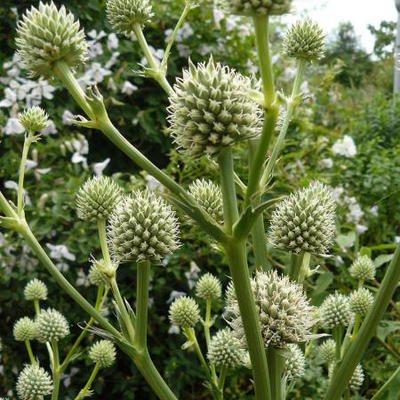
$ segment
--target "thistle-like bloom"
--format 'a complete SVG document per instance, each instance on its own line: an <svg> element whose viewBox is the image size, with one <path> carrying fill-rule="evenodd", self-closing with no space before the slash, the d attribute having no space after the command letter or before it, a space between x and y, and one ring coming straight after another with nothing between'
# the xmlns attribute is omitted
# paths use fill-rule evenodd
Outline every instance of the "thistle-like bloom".
<svg viewBox="0 0 400 400"><path fill-rule="evenodd" d="M218 331L211 339L208 350L207 356L211 364L218 368L223 367L229 369L234 369L238 367L242 364L245 354L245 350L241 346L241 342L237 339L229 328L225 328L225 329Z"/></svg>
<svg viewBox="0 0 400 400"><path fill-rule="evenodd" d="M300 348L297 344L289 344L286 348L287 352L285 362L285 375L287 380L291 381L300 378L304 375L305 369L305 358L304 354Z"/></svg>
<svg viewBox="0 0 400 400"><path fill-rule="evenodd" d="M34 278L34 279L28 282L24 289L24 295L25 299L29 301L40 300L45 300L47 299L48 291L47 287L44 282L38 279Z"/></svg>
<svg viewBox="0 0 400 400"><path fill-rule="evenodd" d="M226 308L228 312L235 303L236 301L237 303L237 298L234 286L232 281L230 281L225 291L225 300Z"/></svg>
<svg viewBox="0 0 400 400"><path fill-rule="evenodd" d="M292 194L278 205L272 215L269 236L270 243L277 248L281 248L294 253L306 252L314 254L326 254L333 241L335 230L335 204L330 190L322 183L315 181L306 188L298 191Z"/></svg>
<svg viewBox="0 0 400 400"><path fill-rule="evenodd" d="M153 16L152 7L149 0L108 0L106 7L107 16L112 27L119 33L128 36L133 32L135 25L144 25L149 23Z"/></svg>
<svg viewBox="0 0 400 400"><path fill-rule="evenodd" d="M174 87L175 91L170 98L169 115L168 119L170 124L169 131L178 147L183 152L193 157L200 157L205 154L216 155L225 147L229 146L238 141L247 139L257 136L260 132L262 118L260 109L247 95L249 91L254 86L254 82L250 79L241 75L233 70L214 61L211 57L207 64L200 63L196 66L189 60L189 69L183 71L183 78L178 78Z"/></svg>
<svg viewBox="0 0 400 400"><path fill-rule="evenodd" d="M18 398L21 400L36 400L40 399L44 396L50 395L53 389L53 385L52 380L49 374L42 368L37 365L26 365L20 374L18 378L16 387L17 391Z"/></svg>
<svg viewBox="0 0 400 400"><path fill-rule="evenodd" d="M364 372L362 366L359 364L358 364L355 369L351 378L349 384L350 389L354 391L358 391L364 381Z"/></svg>
<svg viewBox="0 0 400 400"><path fill-rule="evenodd" d="M353 314L350 309L349 302L349 298L346 296L337 292L330 295L325 299L320 308L320 315L322 326L326 329L330 330L340 326L345 327L349 325L353 318Z"/></svg>
<svg viewBox="0 0 400 400"><path fill-rule="evenodd" d="M13 334L16 341L23 341L32 340L36 338L37 334L37 327L35 322L28 317L23 317L16 322L13 329Z"/></svg>
<svg viewBox="0 0 400 400"><path fill-rule="evenodd" d="M61 313L54 309L41 310L36 322L37 326L37 337L40 342L45 343L45 342L58 341L62 339L67 336L70 332L68 321L66 319Z"/></svg>
<svg viewBox="0 0 400 400"><path fill-rule="evenodd" d="M329 365L331 363L336 360L336 344L334 340L332 339L326 339L319 347L319 352L320 356L323 361L324 362Z"/></svg>
<svg viewBox="0 0 400 400"><path fill-rule="evenodd" d="M202 179L198 179L189 186L189 193L195 198L197 202L214 220L220 224L223 224L223 207L222 192L220 187L212 182Z"/></svg>
<svg viewBox="0 0 400 400"><path fill-rule="evenodd" d="M198 281L196 285L196 296L202 299L207 300L216 300L220 298L222 292L221 283L218 278L210 273L207 273L201 277Z"/></svg>
<svg viewBox="0 0 400 400"><path fill-rule="evenodd" d="M102 271L103 271L104 267L104 262L103 260L99 260L93 259L92 262L88 275L90 283L95 286L98 286L102 285L107 286L108 284L108 280L107 278Z"/></svg>
<svg viewBox="0 0 400 400"><path fill-rule="evenodd" d="M45 128L48 120L48 116L45 111L41 108L37 106L32 107L27 109L23 112L19 114L19 121L26 131L37 132Z"/></svg>
<svg viewBox="0 0 400 400"><path fill-rule="evenodd" d="M365 317L369 310L372 306L374 299L372 293L368 289L364 288L359 288L359 289L351 293L349 299L349 303L350 309L353 313L362 317Z"/></svg>
<svg viewBox="0 0 400 400"><path fill-rule="evenodd" d="M351 276L355 279L365 281L374 279L376 270L375 266L370 258L366 255L362 256L359 256L352 264L349 270Z"/></svg>
<svg viewBox="0 0 400 400"><path fill-rule="evenodd" d="M254 16L261 15L281 15L290 12L292 0L227 0L223 1L221 0L222 6L230 11L235 14L244 15Z"/></svg>
<svg viewBox="0 0 400 400"><path fill-rule="evenodd" d="M94 343L91 347L89 352L89 356L91 360L95 363L101 368L106 368L111 366L115 362L116 356L116 350L114 344L109 340L101 340Z"/></svg>
<svg viewBox="0 0 400 400"><path fill-rule="evenodd" d="M292 25L286 34L283 43L283 50L285 54L298 60L311 61L320 59L324 54L324 42L325 36L322 30L318 24L308 18L303 21L298 21Z"/></svg>
<svg viewBox="0 0 400 400"><path fill-rule="evenodd" d="M200 311L198 306L195 300L189 297L179 297L174 300L169 309L169 315L170 321L174 324L178 326L191 328L196 325L200 318Z"/></svg>
<svg viewBox="0 0 400 400"><path fill-rule="evenodd" d="M46 4L40 2L38 9L33 7L24 14L22 18L18 23L16 43L19 55L20 55L25 68L29 70L34 77L38 76L42 76L47 78L53 75L54 65L58 62L62 62L73 68L78 66L84 62L86 57L87 47L84 31L80 29L79 21L75 19L74 15L66 10L63 5L59 10L54 3Z"/></svg>
<svg viewBox="0 0 400 400"><path fill-rule="evenodd" d="M160 197L154 193L147 190L145 191L136 191L122 200L114 210L110 217L108 229L108 235L114 257L120 262L137 261L135 262L149 261L157 263L167 256L173 253L179 246L179 227L176 215L172 208Z"/></svg>
<svg viewBox="0 0 400 400"><path fill-rule="evenodd" d="M258 272L251 282L253 292L258 313L265 347L284 347L290 343L297 343L306 341L311 336L311 329L314 323L312 316L313 309L305 295L302 287L296 283L289 280L288 276L279 276L276 271L271 271L267 272ZM227 307L228 314L231 315L231 319L230 324L235 334L245 345L244 341L245 335L239 308L237 301L233 300L231 305Z"/></svg>
<svg viewBox="0 0 400 400"><path fill-rule="evenodd" d="M100 177L94 177L87 180L79 190L76 197L76 204L78 217L85 221L94 222L101 220L107 220L110 214L122 199L121 189L110 177L102 176Z"/></svg>

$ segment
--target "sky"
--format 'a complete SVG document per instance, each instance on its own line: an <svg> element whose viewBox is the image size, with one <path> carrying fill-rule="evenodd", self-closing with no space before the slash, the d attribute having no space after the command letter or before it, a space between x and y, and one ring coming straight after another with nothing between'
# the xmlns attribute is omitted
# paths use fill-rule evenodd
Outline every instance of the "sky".
<svg viewBox="0 0 400 400"><path fill-rule="evenodd" d="M293 0L294 14L289 17L289 21L296 20L300 16L306 15L317 21L327 34L331 33L337 26L341 22L345 22L349 21L354 25L356 33L359 37L364 48L370 52L372 52L374 41L367 28L369 23L377 27L382 20L386 20L397 21L397 12L395 6L395 0Z"/></svg>

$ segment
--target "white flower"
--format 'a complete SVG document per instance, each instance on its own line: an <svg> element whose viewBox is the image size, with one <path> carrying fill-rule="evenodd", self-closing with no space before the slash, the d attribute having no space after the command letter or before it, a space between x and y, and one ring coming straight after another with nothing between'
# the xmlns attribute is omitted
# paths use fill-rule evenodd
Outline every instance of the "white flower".
<svg viewBox="0 0 400 400"><path fill-rule="evenodd" d="M356 146L352 137L348 135L346 135L341 139L340 139L333 145L332 150L334 154L340 155L351 158L355 156L357 152L356 147Z"/></svg>
<svg viewBox="0 0 400 400"><path fill-rule="evenodd" d="M74 116L69 110L65 110L63 113L62 117L62 121L64 125L70 126L73 125L74 121Z"/></svg>
<svg viewBox="0 0 400 400"><path fill-rule="evenodd" d="M176 47L180 56L180 57L185 58L189 58L189 57L191 53L190 47L184 44L177 44L177 46Z"/></svg>
<svg viewBox="0 0 400 400"><path fill-rule="evenodd" d="M88 168L87 167L87 159L85 156L87 153L88 155L89 147L87 140L83 137L82 136L80 140L76 139L73 139L71 143L73 148L75 151L72 156L71 161L71 162L75 164L82 163L84 169Z"/></svg>
<svg viewBox="0 0 400 400"><path fill-rule="evenodd" d="M356 231L360 234L361 234L365 233L368 229L369 228L365 225L360 224L356 224Z"/></svg>
<svg viewBox="0 0 400 400"><path fill-rule="evenodd" d="M186 292L173 290L170 294L169 299L168 297L167 304L168 304L172 303L176 298L181 297L186 295Z"/></svg>
<svg viewBox="0 0 400 400"><path fill-rule="evenodd" d="M349 205L349 213L347 214L347 218L348 222L358 223L364 215L364 213L361 208L361 207L353 197L348 199L352 202Z"/></svg>
<svg viewBox="0 0 400 400"><path fill-rule="evenodd" d="M17 95L15 91L7 87L4 91L5 95L4 99L0 101L0 107L10 107L14 105L17 101Z"/></svg>
<svg viewBox="0 0 400 400"><path fill-rule="evenodd" d="M18 118L10 117L12 118L9 118L4 129L4 133L8 135L12 135L19 134L23 133L25 131L24 127L20 124Z"/></svg>
<svg viewBox="0 0 400 400"><path fill-rule="evenodd" d="M108 158L104 160L104 161L92 164L92 169L94 173L97 177L99 177L103 175L103 170L106 168L110 161L110 158Z"/></svg>
<svg viewBox="0 0 400 400"><path fill-rule="evenodd" d="M48 81L44 79L41 78L37 81L32 81L36 84L32 91L32 95L35 97L39 98L43 97L46 99L50 100L54 97L53 93L56 89L48 83Z"/></svg>
<svg viewBox="0 0 400 400"><path fill-rule="evenodd" d="M395 236L394 241L394 243L397 243L395 244L400 243L400 236Z"/></svg>
<svg viewBox="0 0 400 400"><path fill-rule="evenodd" d="M37 164L38 166L37 162L29 159L27 159L26 162L26 166L25 171L27 172L31 170L32 169L36 168Z"/></svg>
<svg viewBox="0 0 400 400"><path fill-rule="evenodd" d="M78 276L76 280L76 285L78 286L82 286L87 287L90 285L90 281L88 277L85 273L82 268L78 271Z"/></svg>
<svg viewBox="0 0 400 400"><path fill-rule="evenodd" d="M329 169L333 167L333 160L330 158L325 158L320 161L320 164L322 168L326 168Z"/></svg>
<svg viewBox="0 0 400 400"><path fill-rule="evenodd" d="M335 202L339 202L340 198L343 194L344 192L344 188L340 186L336 187L332 190L332 195Z"/></svg>
<svg viewBox="0 0 400 400"><path fill-rule="evenodd" d="M369 209L369 211L373 216L378 216L379 209L378 205L376 205L372 207Z"/></svg>
<svg viewBox="0 0 400 400"><path fill-rule="evenodd" d="M213 12L214 21L217 28L218 29L220 29L221 26L220 23L224 18L225 17L223 12L222 10L217 8L218 7L214 7Z"/></svg>
<svg viewBox="0 0 400 400"><path fill-rule="evenodd" d="M78 81L85 86L93 85L102 82L107 75L108 77L111 73L112 72L108 69L103 68L100 63L96 62L94 62L90 67Z"/></svg>
<svg viewBox="0 0 400 400"><path fill-rule="evenodd" d="M149 47L150 52L157 61L161 61L163 59L164 53L164 49L155 49L154 47L150 46ZM141 64L145 66L146 65L148 64L146 57L142 57L141 62Z"/></svg>
<svg viewBox="0 0 400 400"><path fill-rule="evenodd" d="M121 89L121 93L126 94L129 96L135 91L139 88L138 87L130 82L129 81L125 81Z"/></svg>
<svg viewBox="0 0 400 400"><path fill-rule="evenodd" d="M178 334L180 333L180 329L179 326L175 325L176 324L171 324L171 325L168 331L169 334Z"/></svg>
<svg viewBox="0 0 400 400"><path fill-rule="evenodd" d="M195 285L196 281L197 280L199 276L198 275L201 270L200 269L194 261L191 261L190 264L190 271L184 273L185 276L188 282L188 285L191 290Z"/></svg>
<svg viewBox="0 0 400 400"><path fill-rule="evenodd" d="M16 193L18 193L18 186L17 182L10 180L9 180L4 183L4 187L7 189L10 189L15 190ZM23 188L22 192L24 199L25 204L27 205L31 205L31 201L24 188Z"/></svg>
<svg viewBox="0 0 400 400"><path fill-rule="evenodd" d="M107 47L110 51L114 49L117 49L119 45L119 41L117 35L114 33L110 33L108 36L107 43Z"/></svg>
<svg viewBox="0 0 400 400"><path fill-rule="evenodd" d="M119 52L113 52L109 60L106 62L105 67L106 69L110 69L118 60L118 58L120 54Z"/></svg>
<svg viewBox="0 0 400 400"><path fill-rule="evenodd" d="M46 136L47 135L55 134L57 133L57 129L54 122L50 119L49 119L46 124L46 127L42 130L40 131L42 135Z"/></svg>
<svg viewBox="0 0 400 400"><path fill-rule="evenodd" d="M150 175L146 175L145 179L146 181L147 188L151 191L159 190L161 192L163 191L163 187L162 185L154 176Z"/></svg>
<svg viewBox="0 0 400 400"><path fill-rule="evenodd" d="M98 41L107 36L105 32L102 30L99 32L98 32L94 29L93 29L86 34L93 40L96 41Z"/></svg>
<svg viewBox="0 0 400 400"><path fill-rule="evenodd" d="M56 260L62 260L64 259L70 261L74 261L76 260L76 256L70 252L68 248L64 245L53 245L49 243L46 243L46 247L50 250L50 257Z"/></svg>

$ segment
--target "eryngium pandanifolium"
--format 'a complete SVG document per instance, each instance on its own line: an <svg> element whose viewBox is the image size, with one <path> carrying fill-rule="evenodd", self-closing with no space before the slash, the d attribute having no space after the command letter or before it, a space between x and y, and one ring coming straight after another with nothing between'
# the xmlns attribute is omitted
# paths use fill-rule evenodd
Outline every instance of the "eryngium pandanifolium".
<svg viewBox="0 0 400 400"><path fill-rule="evenodd" d="M197 202L214 220L220 224L223 224L223 207L222 192L220 187L211 181L208 181L204 179L198 179L189 186L189 193L195 198Z"/></svg>
<svg viewBox="0 0 400 400"><path fill-rule="evenodd" d="M104 262L102 259L100 260L93 259L90 268L88 276L89 278L90 283L95 286L99 286L102 285L107 286L108 284L108 280L107 278L102 271L103 271L104 266Z"/></svg>
<svg viewBox="0 0 400 400"><path fill-rule="evenodd" d="M54 309L50 308L46 310L42 310L37 318L37 337L40 342L45 343L45 342L58 341L62 339L67 336L70 332L68 321L66 319L61 313Z"/></svg>
<svg viewBox="0 0 400 400"><path fill-rule="evenodd" d="M13 333L14 337L16 341L23 341L32 340L36 338L37 334L37 326L35 322L36 321L34 321L28 317L22 317L14 324Z"/></svg>
<svg viewBox="0 0 400 400"><path fill-rule="evenodd" d="M104 176L99 177L94 177L87 180L79 190L76 197L77 214L79 218L86 221L93 222L100 220L107 220L109 216L121 199L121 188L110 177Z"/></svg>
<svg viewBox="0 0 400 400"><path fill-rule="evenodd" d="M286 346L285 365L285 370L284 374L289 381L294 380L300 378L304 375L305 369L305 358L304 354L300 348L297 344L290 344Z"/></svg>
<svg viewBox="0 0 400 400"><path fill-rule="evenodd" d="M84 31L80 29L79 21L75 19L74 15L66 10L62 5L59 10L54 3L46 4L40 2L38 9L33 7L24 14L22 18L18 23L16 43L18 52L23 62L25 68L29 70L34 77L39 76L49 77L53 75L54 64L58 62L62 62L73 68L81 64L85 61L88 44L85 39Z"/></svg>
<svg viewBox="0 0 400 400"><path fill-rule="evenodd" d="M231 329L225 327L225 329L218 331L211 339L208 349L207 357L211 364L218 368L234 369L238 367L242 364L245 355L245 351L242 347L239 339L235 337Z"/></svg>
<svg viewBox="0 0 400 400"><path fill-rule="evenodd" d="M376 269L371 258L366 255L362 256L359 256L352 264L349 270L351 276L355 279L365 281L369 280L373 280L375 276Z"/></svg>
<svg viewBox="0 0 400 400"><path fill-rule="evenodd" d="M220 0L221 6L226 9L235 14L244 15L254 16L261 15L281 15L290 12L292 0Z"/></svg>
<svg viewBox="0 0 400 400"><path fill-rule="evenodd" d="M215 63L211 57L208 63L200 63L196 66L189 60L189 69L183 71L183 78L178 78L174 87L175 91L170 97L169 115L168 119L170 124L169 131L178 147L183 152L192 157L200 157L205 154L216 155L225 147L229 146L238 141L247 139L257 136L260 132L262 117L260 109L247 95L249 91L256 84L249 78L245 77L226 66Z"/></svg>
<svg viewBox="0 0 400 400"><path fill-rule="evenodd" d="M350 309L349 302L349 298L346 296L337 292L330 295L325 299L320 308L320 316L322 325L325 329L330 330L340 326L347 327L350 323L352 321L353 315Z"/></svg>
<svg viewBox="0 0 400 400"><path fill-rule="evenodd" d="M150 22L153 16L152 7L149 0L107 0L106 11L108 19L113 28L119 33L128 36L134 31L135 25L144 25Z"/></svg>
<svg viewBox="0 0 400 400"><path fill-rule="evenodd" d="M325 36L322 30L318 24L308 18L303 21L298 21L292 25L287 32L283 42L283 52L290 57L306 61L312 61L320 59L324 54L324 42Z"/></svg>
<svg viewBox="0 0 400 400"><path fill-rule="evenodd" d="M45 396L50 395L53 389L53 385L52 380L50 376L47 371L37 365L26 365L18 377L16 388L18 397L21 400L38 400Z"/></svg>
<svg viewBox="0 0 400 400"><path fill-rule="evenodd" d="M170 321L174 324L185 328L187 327L191 328L196 325L200 318L200 313L199 308L195 300L189 297L179 297L174 300L169 309L169 315Z"/></svg>
<svg viewBox="0 0 400 400"><path fill-rule="evenodd" d="M48 120L48 116L45 111L41 108L37 106L32 107L27 109L23 112L19 114L19 121L24 128L28 131L37 132L45 128Z"/></svg>
<svg viewBox="0 0 400 400"><path fill-rule="evenodd" d="M108 232L108 236L112 252L115 258L120 262L137 261L135 262L150 261L154 263L159 263L162 259L171 254L179 247L179 227L176 215L172 208L160 197L152 192L147 190L143 191L135 191L129 196L124 197L114 210L109 219Z"/></svg>
<svg viewBox="0 0 400 400"><path fill-rule="evenodd" d="M252 279L251 284L259 317L260 324L265 347L284 347L290 343L297 343L306 341L311 336L311 329L314 323L312 316L313 309L305 295L302 287L296 283L289 280L288 276L281 276L275 271L257 272L255 277ZM245 335L239 308L237 300L232 300L232 302L227 308L231 326L236 336L245 344Z"/></svg>
<svg viewBox="0 0 400 400"><path fill-rule="evenodd" d="M320 358L321 356L322 361L328 364L332 363L336 358L336 344L334 340L332 339L327 339L318 347Z"/></svg>
<svg viewBox="0 0 400 400"><path fill-rule="evenodd" d="M364 380L364 372L362 366L359 364L358 364L355 369L351 378L349 384L350 389L354 391L358 391L360 388Z"/></svg>
<svg viewBox="0 0 400 400"><path fill-rule="evenodd" d="M326 254L332 243L335 231L335 203L333 199L331 191L322 183L315 181L307 187L292 194L280 203L272 214L269 236L270 243L275 247L284 249L290 252L298 253L305 252L320 255Z"/></svg>
<svg viewBox="0 0 400 400"><path fill-rule="evenodd" d="M114 344L109 340L100 340L93 344L90 349L89 354L90 359L95 363L101 368L106 368L110 366L115 362L116 356L116 350Z"/></svg>
<svg viewBox="0 0 400 400"><path fill-rule="evenodd" d="M24 295L25 299L29 301L40 300L45 300L47 299L48 291L47 287L44 282L36 278L35 278L30 281L27 284L24 289Z"/></svg>
<svg viewBox="0 0 400 400"><path fill-rule="evenodd" d="M350 310L355 314L363 317L367 314L371 307L374 301L373 295L368 289L364 288L360 288L351 293L349 297L349 302Z"/></svg>
<svg viewBox="0 0 400 400"><path fill-rule="evenodd" d="M196 296L202 299L207 300L216 300L220 298L222 292L221 283L218 278L210 273L206 273L199 279L196 285Z"/></svg>

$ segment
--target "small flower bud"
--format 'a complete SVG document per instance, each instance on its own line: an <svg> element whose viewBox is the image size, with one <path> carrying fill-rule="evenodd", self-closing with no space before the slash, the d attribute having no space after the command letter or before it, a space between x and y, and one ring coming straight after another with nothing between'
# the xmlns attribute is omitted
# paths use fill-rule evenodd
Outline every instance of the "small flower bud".
<svg viewBox="0 0 400 400"><path fill-rule="evenodd" d="M360 256L354 261L349 270L351 276L355 279L365 281L369 280L373 280L375 276L376 269L372 261L368 256L364 255L365 256Z"/></svg>
<svg viewBox="0 0 400 400"><path fill-rule="evenodd" d="M92 262L89 272L89 275L88 275L90 283L95 286L99 286L102 285L107 286L108 284L108 280L107 278L102 271L103 271L104 267L104 261L102 260L97 260L93 259Z"/></svg>
<svg viewBox="0 0 400 400"><path fill-rule="evenodd" d="M252 16L263 15L280 15L288 13L290 11L292 0L226 0L221 4L233 13L235 14Z"/></svg>
<svg viewBox="0 0 400 400"><path fill-rule="evenodd" d="M199 308L195 300L189 297L179 297L174 300L170 307L169 312L169 317L171 322L176 325L182 327L187 327L191 328L196 325L200 318L200 313Z"/></svg>
<svg viewBox="0 0 400 400"><path fill-rule="evenodd" d="M37 365L26 365L20 374L18 378L16 387L17 391L18 398L21 400L37 400L45 396L50 395L53 389L53 385L52 380L49 374L42 368Z"/></svg>
<svg viewBox="0 0 400 400"><path fill-rule="evenodd" d="M48 116L43 109L37 106L34 106L30 108L19 114L19 121L26 131L37 132L45 128L48 120Z"/></svg>
<svg viewBox="0 0 400 400"><path fill-rule="evenodd" d="M24 289L24 295L25 299L29 301L40 300L46 300L47 298L48 293L47 286L41 280L34 278L34 279L28 282Z"/></svg>
<svg viewBox="0 0 400 400"><path fill-rule="evenodd" d="M364 288L359 288L359 289L351 293L349 299L349 303L350 309L353 313L362 317L365 317L369 310L372 306L374 299L372 293L368 289Z"/></svg>
<svg viewBox="0 0 400 400"><path fill-rule="evenodd" d="M36 338L37 334L37 329L36 324L34 321L27 317L23 317L16 322L13 329L13 334L16 341L23 341L32 340Z"/></svg>
<svg viewBox="0 0 400 400"><path fill-rule="evenodd" d="M220 298L222 291L221 284L218 278L211 274L207 273L201 277L198 281L196 285L196 296L202 299L207 300L216 300Z"/></svg>
<svg viewBox="0 0 400 400"><path fill-rule="evenodd" d="M95 363L101 368L106 368L111 366L115 362L116 356L116 350L114 345L111 341L107 340L100 340L93 344L90 349L89 354L90 359Z"/></svg>
<svg viewBox="0 0 400 400"><path fill-rule="evenodd" d="M325 299L320 308L320 314L322 325L325 329L331 330L332 329L340 326L347 327L350 323L353 317L349 304L349 299L348 297L337 292L330 295Z"/></svg>
<svg viewBox="0 0 400 400"><path fill-rule="evenodd" d="M305 357L300 347L296 344L290 344L286 346L287 353L285 359L285 375L288 381L296 380L296 379L300 378L304 375L305 371Z"/></svg>
<svg viewBox="0 0 400 400"><path fill-rule="evenodd" d="M319 347L319 353L322 360L327 364L329 364L336 360L336 344L334 340L332 339L326 339Z"/></svg>
<svg viewBox="0 0 400 400"><path fill-rule="evenodd" d="M54 341L58 341L69 335L70 331L68 322L64 316L56 310L50 308L46 310L42 310L37 318L36 325L37 323L38 340L43 343L48 342Z"/></svg>
<svg viewBox="0 0 400 400"><path fill-rule="evenodd" d="M364 381L364 372L362 366L359 364L358 364L355 369L349 383L349 386L352 391L358 391Z"/></svg>

